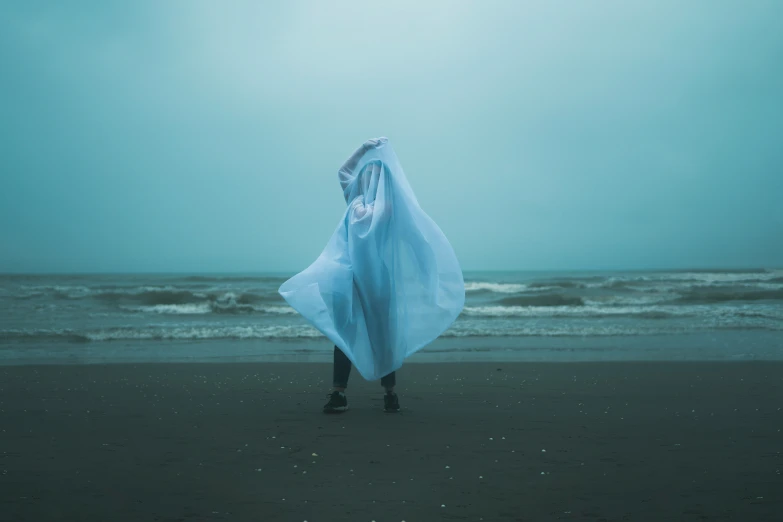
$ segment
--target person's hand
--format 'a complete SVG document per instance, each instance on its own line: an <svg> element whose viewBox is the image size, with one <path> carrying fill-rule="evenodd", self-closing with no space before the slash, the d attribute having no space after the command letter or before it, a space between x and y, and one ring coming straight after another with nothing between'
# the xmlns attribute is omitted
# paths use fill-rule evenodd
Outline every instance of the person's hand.
<svg viewBox="0 0 783 522"><path fill-rule="evenodd" d="M389 140L385 137L380 137L378 138L370 139L365 142L362 146L367 150L375 148L379 148L386 144Z"/></svg>

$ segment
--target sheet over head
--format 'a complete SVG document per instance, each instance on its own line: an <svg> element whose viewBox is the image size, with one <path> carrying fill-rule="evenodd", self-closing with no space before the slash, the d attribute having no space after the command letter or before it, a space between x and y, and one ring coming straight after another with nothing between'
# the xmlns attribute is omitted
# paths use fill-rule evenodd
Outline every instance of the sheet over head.
<svg viewBox="0 0 783 522"><path fill-rule="evenodd" d="M338 176L348 207L325 249L312 265L283 284L279 291L287 302L345 353L363 377L369 380L379 379L402 366L404 359L433 341L453 323L464 306L465 294L462 272L454 251L442 231L420 207L389 141L385 137L366 141L339 170Z"/></svg>

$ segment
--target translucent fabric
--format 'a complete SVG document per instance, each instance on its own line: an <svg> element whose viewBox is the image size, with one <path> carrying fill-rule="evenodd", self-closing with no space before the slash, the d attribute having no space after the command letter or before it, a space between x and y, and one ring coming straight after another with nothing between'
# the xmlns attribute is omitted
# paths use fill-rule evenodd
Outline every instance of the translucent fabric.
<svg viewBox="0 0 783 522"><path fill-rule="evenodd" d="M400 368L406 358L434 340L452 324L464 307L465 293L462 272L453 249L440 229L420 207L388 139L381 138L367 141L347 161L339 171L339 179L348 207L325 249L312 265L283 284L279 291L288 303L344 352L365 379L376 380Z"/></svg>

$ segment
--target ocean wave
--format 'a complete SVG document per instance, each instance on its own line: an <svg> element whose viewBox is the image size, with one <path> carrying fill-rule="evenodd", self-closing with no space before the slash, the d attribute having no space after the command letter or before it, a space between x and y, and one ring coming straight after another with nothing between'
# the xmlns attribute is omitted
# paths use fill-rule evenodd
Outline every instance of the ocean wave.
<svg viewBox="0 0 783 522"><path fill-rule="evenodd" d="M9 295L16 299L23 300L50 296L57 299L79 299L91 294L90 288L83 286L53 285L21 285L16 293Z"/></svg>
<svg viewBox="0 0 783 522"><path fill-rule="evenodd" d="M522 296L538 296L550 294L567 294L571 300L575 296L586 295L599 291L610 291L618 295L634 293L653 294L686 294L695 290L712 289L719 287L730 287L740 290L783 290L783 278L778 273L770 272L748 274L744 273L720 273L702 272L692 273L671 273L656 275L623 275L604 277L591 276L580 279L557 279L533 281L524 283L503 283L483 281L474 281L466 282L465 289L470 294L490 293L495 294L518 294Z"/></svg>
<svg viewBox="0 0 783 522"><path fill-rule="evenodd" d="M125 291L111 290L92 293L92 298L107 302L136 301L147 305L182 304L187 304L208 299L208 295L204 293L170 287L143 287Z"/></svg>
<svg viewBox="0 0 783 522"><path fill-rule="evenodd" d="M91 341L136 340L195 340L228 339L244 340L253 339L305 339L322 337L321 333L313 327L302 325L274 325L268 326L195 327L131 329L127 328L115 328L86 333L85 336Z"/></svg>
<svg viewBox="0 0 783 522"><path fill-rule="evenodd" d="M465 288L466 292L482 292L506 294L511 294L531 292L538 293L546 291L554 291L566 289L573 289L586 288L587 284L568 280L556 280L552 281L535 281L527 283L503 283L479 281L465 282Z"/></svg>
<svg viewBox="0 0 783 522"><path fill-rule="evenodd" d="M322 337L321 333L314 328L306 325L273 325L269 326L225 326L203 327L142 327L138 328L120 327L92 330L83 332L66 329L0 330L0 341L25 341L29 342L52 341L81 342L136 341L215 340L284 339L309 339Z"/></svg>
<svg viewBox="0 0 783 522"><path fill-rule="evenodd" d="M783 331L783 325L778 323L760 322L752 323L720 323L690 326L665 325L643 326L596 325L585 325L565 324L557 326L520 325L513 327L500 329L489 326L454 327L445 332L442 337L591 337L642 336L684 334L700 331L725 330L752 330Z"/></svg>
<svg viewBox="0 0 783 522"><path fill-rule="evenodd" d="M726 320L730 321L745 318L758 318L767 320L780 321L783 328L783 307L751 308L745 306L729 307L715 307L704 305L681 306L677 305L635 306L601 306L588 305L580 307L564 306L487 306L465 307L462 313L468 317L496 318L600 318L625 317L643 319L666 319L691 317L696 318Z"/></svg>
<svg viewBox="0 0 783 522"><path fill-rule="evenodd" d="M632 289L631 286L634 282L629 280L620 278L609 278L608 280L595 284L591 285L592 288L602 288L618 290L627 290Z"/></svg>
<svg viewBox="0 0 783 522"><path fill-rule="evenodd" d="M167 305L181 305L202 306L209 305L214 312L252 311L254 305L262 303L272 303L282 301L278 294L260 294L249 292L225 292L195 291L166 287L161 288L147 287L125 292L110 291L101 293L94 296L98 300L111 303L131 302L146 306Z"/></svg>
<svg viewBox="0 0 783 522"><path fill-rule="evenodd" d="M91 341L85 335L70 329L44 329L24 330L12 329L10 330L0 330L0 342L17 341L37 341L41 342L48 341L85 342Z"/></svg>
<svg viewBox="0 0 783 522"><path fill-rule="evenodd" d="M468 292L480 292L511 293L516 293L525 291L529 286L522 284L483 282L465 282L465 290Z"/></svg>
<svg viewBox="0 0 783 522"><path fill-rule="evenodd" d="M196 303L206 300L217 300L230 296L241 304L249 304L278 301L282 300L277 292L270 289L261 291L251 290L235 290L223 288L189 289L169 285L163 286L144 286L122 287L105 285L97 287L52 285L53 286L24 286L20 287L21 292L14 295L17 299L27 299L38 297L50 296L56 299L76 300L90 298L109 303L127 301L133 301L148 305L165 304L179 304Z"/></svg>
<svg viewBox="0 0 783 522"><path fill-rule="evenodd" d="M292 308L287 306L269 306L240 304L235 301L209 301L211 302L178 304L162 304L149 306L123 307L127 311L143 313L177 315L199 315L216 313L217 314L233 314L254 313L272 315L294 315L298 313Z"/></svg>
<svg viewBox="0 0 783 522"><path fill-rule="evenodd" d="M566 280L538 281L529 283L529 288L538 290L561 289L578 289L587 287L588 283L568 279Z"/></svg>
<svg viewBox="0 0 783 522"><path fill-rule="evenodd" d="M593 325L589 326L579 325L565 325L554 327L544 327L532 325L526 326L521 325L516 327L499 330L495 328L484 326L460 327L454 327L445 332L443 337L554 337L605 337L626 336L659 335L679 332L680 330L669 328L650 328L624 327L609 325Z"/></svg>
<svg viewBox="0 0 783 522"><path fill-rule="evenodd" d="M604 324L600 322L564 321L554 323L550 321L517 321L498 324L493 319L459 320L441 336L446 338L457 337L562 337L635 336L691 333L701 331L740 330L756 330L783 331L783 320L766 318L761 314L752 313L747 316L718 316L696 319L678 323L662 321L637 322L633 324ZM79 343L96 343L118 341L167 341L230 340L294 340L325 339L321 333L307 324L233 326L216 324L203 326L167 326L111 327L82 331L63 329L0 330L0 343L66 342ZM658 314L673 313L660 311L638 311L633 317L658 318ZM522 315L530 312L518 310ZM468 315L475 311L466 310Z"/></svg>
<svg viewBox="0 0 783 522"><path fill-rule="evenodd" d="M14 294L10 293L7 296L17 300L29 300L38 298L46 296L45 292L37 291L26 291L22 293L18 293Z"/></svg>
<svg viewBox="0 0 783 522"><path fill-rule="evenodd" d="M779 282L783 279L783 272L766 270L752 271L691 271L654 273L635 276L631 275L610 276L609 281L618 282L659 284L664 283L694 283L708 285L739 283L756 283Z"/></svg>
<svg viewBox="0 0 783 522"><path fill-rule="evenodd" d="M581 307L563 306L481 306L477 307L467 307L463 310L463 314L474 317L523 318L549 318L553 317L586 318L619 317L630 317L656 319L662 319L696 314L695 311L685 311L672 307L668 309L662 309L654 307L605 307L585 306Z"/></svg>
<svg viewBox="0 0 783 522"><path fill-rule="evenodd" d="M129 307L122 307L126 310L136 312L162 314L187 315L207 314L212 313L212 308L208 302L202 303L170 304L161 304L149 306Z"/></svg>
<svg viewBox="0 0 783 522"><path fill-rule="evenodd" d="M106 290L85 287L50 286L46 287L31 287L23 289L23 293L16 293L13 298L19 300L30 300L49 295L53 303L61 300L78 301L87 298L102 304L104 309L108 309L165 314L232 314L251 313L280 314L291 313L283 309L284 302L277 292L269 290L250 291L202 290L183 289L171 286L140 286L122 289L116 287Z"/></svg>
<svg viewBox="0 0 783 522"><path fill-rule="evenodd" d="M585 305L590 306L646 306L658 304L669 303L678 297L678 294L670 293L656 293L654 294L632 295L619 295L615 294L609 295L597 295L583 298Z"/></svg>
<svg viewBox="0 0 783 522"><path fill-rule="evenodd" d="M783 300L783 289L772 289L768 290L764 289L751 290L732 287L717 287L710 289L694 289L680 296L676 301L682 303L719 303L735 301L752 301Z"/></svg>
<svg viewBox="0 0 783 522"><path fill-rule="evenodd" d="M539 306L583 306L585 303L582 298L575 296L569 296L561 294L541 294L539 295L530 295L509 297L499 300L498 304L509 307Z"/></svg>
<svg viewBox="0 0 783 522"><path fill-rule="evenodd" d="M220 275L193 275L174 278L173 280L190 282L213 283L223 283L230 282L235 283L239 282L260 283L282 283L289 278L288 277L280 276L264 276Z"/></svg>

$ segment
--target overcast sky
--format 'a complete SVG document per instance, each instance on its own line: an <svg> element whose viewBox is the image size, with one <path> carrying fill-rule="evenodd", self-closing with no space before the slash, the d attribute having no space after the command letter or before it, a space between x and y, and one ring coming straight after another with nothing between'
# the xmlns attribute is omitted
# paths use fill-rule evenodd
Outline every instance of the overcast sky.
<svg viewBox="0 0 783 522"><path fill-rule="evenodd" d="M340 220L345 204L335 173L343 161L367 137L389 136L422 206L446 233L465 269L576 269L783 266L783 1L452 1L240 1L26 2L0 2L0 272L182 271L298 271L316 259Z"/></svg>

